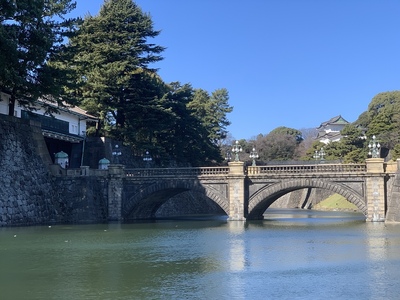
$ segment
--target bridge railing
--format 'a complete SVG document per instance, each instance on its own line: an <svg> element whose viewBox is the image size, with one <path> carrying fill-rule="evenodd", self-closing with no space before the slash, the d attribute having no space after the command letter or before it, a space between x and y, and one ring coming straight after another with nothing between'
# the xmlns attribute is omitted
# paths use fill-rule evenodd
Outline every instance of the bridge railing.
<svg viewBox="0 0 400 300"><path fill-rule="evenodd" d="M366 172L367 170L366 164L320 164L316 165L283 165L251 166L248 167L248 175L276 174L312 173L343 173L362 172Z"/></svg>
<svg viewBox="0 0 400 300"><path fill-rule="evenodd" d="M131 169L125 169L125 173L127 177L150 177L155 176L153 177L168 176L198 176L209 175L207 176L214 175L227 175L229 172L229 167L199 167L197 168L153 168Z"/></svg>
<svg viewBox="0 0 400 300"><path fill-rule="evenodd" d="M276 165L254 166L248 166L245 171L245 174L250 175L262 175L267 174L271 175L300 174L331 173L363 173L367 172L367 164L305 164L303 165ZM121 166L120 174L129 177L136 177L191 176L225 176L230 174L230 167L228 166L213 167L181 168L145 168L125 169ZM78 169L63 169L58 165L54 165L53 175L60 176L100 176L105 177L110 174L109 170L91 169L87 166L82 166ZM397 170L397 162L395 162L390 164L388 163L384 165L384 171L387 173L395 173Z"/></svg>

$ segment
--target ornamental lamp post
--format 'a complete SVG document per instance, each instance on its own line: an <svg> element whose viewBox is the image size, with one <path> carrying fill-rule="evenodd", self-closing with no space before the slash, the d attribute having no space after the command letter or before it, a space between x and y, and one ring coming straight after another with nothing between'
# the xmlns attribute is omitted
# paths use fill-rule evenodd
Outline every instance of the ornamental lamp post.
<svg viewBox="0 0 400 300"><path fill-rule="evenodd" d="M232 156L230 151L227 151L225 155L225 160L229 162L231 161Z"/></svg>
<svg viewBox="0 0 400 300"><path fill-rule="evenodd" d="M379 142L379 141L376 140L376 136L374 134L368 145L369 150L368 155L372 157L373 158L379 158L380 156L380 150L381 146Z"/></svg>
<svg viewBox="0 0 400 300"><path fill-rule="evenodd" d="M232 153L235 153L235 162L238 162L239 160L239 153L242 152L242 148L239 144L239 141L236 141L232 148Z"/></svg>
<svg viewBox="0 0 400 300"><path fill-rule="evenodd" d="M322 164L325 160L325 157L324 159L325 155L325 152L322 146L319 153L321 161Z"/></svg>
<svg viewBox="0 0 400 300"><path fill-rule="evenodd" d="M322 146L321 148L318 152L318 150L315 150L315 152L313 156L313 157L316 161L320 160L320 162L324 162L325 151L324 150Z"/></svg>
<svg viewBox="0 0 400 300"><path fill-rule="evenodd" d="M319 151L317 150L315 150L313 157L315 160L315 161L319 160L320 156L319 155Z"/></svg>
<svg viewBox="0 0 400 300"><path fill-rule="evenodd" d="M120 151L119 146L120 145L116 144L112 153L113 159L114 157L114 162L115 164L119 164L119 156L123 155L122 154L121 149Z"/></svg>
<svg viewBox="0 0 400 300"><path fill-rule="evenodd" d="M152 162L152 157L150 155L148 151L146 151L144 156L143 159L143 160L146 164L146 168L148 168L150 164L151 160Z"/></svg>
<svg viewBox="0 0 400 300"><path fill-rule="evenodd" d="M251 160L252 158L252 166L256 166L256 162L255 160L259 158L259 156L255 148L253 147L252 151L251 151L249 156L250 158Z"/></svg>

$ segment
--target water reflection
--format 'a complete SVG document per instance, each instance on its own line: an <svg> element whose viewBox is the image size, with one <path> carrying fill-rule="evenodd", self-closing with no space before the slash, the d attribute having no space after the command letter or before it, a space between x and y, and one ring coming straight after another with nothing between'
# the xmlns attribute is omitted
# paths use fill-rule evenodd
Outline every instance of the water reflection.
<svg viewBox="0 0 400 300"><path fill-rule="evenodd" d="M230 234L229 245L229 265L231 271L240 271L244 270L246 257L245 256L245 243L243 234L245 230L244 229L245 221L237 221L233 222L228 222L228 229Z"/></svg>
<svg viewBox="0 0 400 300"><path fill-rule="evenodd" d="M285 211L279 210L268 213L265 221L231 222L218 218L205 220L201 218L173 220L163 220L147 223L71 226L16 228L0 228L0 290L2 299L194 299L364 299L396 299L400 291L398 280L400 276L400 225L386 225L382 223L366 223L362 215L349 213L300 211Z"/></svg>
<svg viewBox="0 0 400 300"><path fill-rule="evenodd" d="M367 225L368 229L366 232L367 236L366 242L368 254L368 258L370 262L367 269L370 279L370 283L369 288L371 295L374 299L379 299L386 298L384 291L390 288L390 282L386 281L385 278L387 276L388 268L389 267L386 262L390 260L387 250L390 249L389 243L389 238L386 236L382 236L381 232L385 229L385 225L380 222L378 223L370 223Z"/></svg>

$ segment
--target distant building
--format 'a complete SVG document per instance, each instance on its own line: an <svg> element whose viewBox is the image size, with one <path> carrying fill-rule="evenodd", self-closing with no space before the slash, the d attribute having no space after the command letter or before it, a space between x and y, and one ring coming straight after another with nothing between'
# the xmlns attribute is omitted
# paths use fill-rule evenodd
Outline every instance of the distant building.
<svg viewBox="0 0 400 300"><path fill-rule="evenodd" d="M62 151L69 155L69 167L79 167L81 164L82 157L84 150L84 142L86 135L87 122L97 122L97 117L87 114L87 112L78 107L58 107L57 104L49 104L58 109L59 113L55 113L51 116L45 115L45 111L41 106L41 101L37 100L37 107L32 111L25 109L17 104L15 105L14 116L19 118L37 121L41 123L42 133L45 139L48 150L54 161L55 157L55 154ZM0 92L0 114L8 114L9 108L9 100L10 96L6 93Z"/></svg>
<svg viewBox="0 0 400 300"><path fill-rule="evenodd" d="M346 125L350 124L349 122L344 119L341 115L334 117L327 121L322 123L321 124L317 129L318 133L316 139L325 144L329 144L331 142L339 141L342 137L341 133L340 132Z"/></svg>

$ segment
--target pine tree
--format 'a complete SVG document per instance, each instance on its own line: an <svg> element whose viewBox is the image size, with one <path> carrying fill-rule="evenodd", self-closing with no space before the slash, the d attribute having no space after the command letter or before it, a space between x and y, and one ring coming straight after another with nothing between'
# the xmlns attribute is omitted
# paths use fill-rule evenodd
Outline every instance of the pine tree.
<svg viewBox="0 0 400 300"><path fill-rule="evenodd" d="M219 148L212 141L209 137L209 133L208 129L201 121L198 117L194 116L187 105L193 101L194 91L190 84L181 85L178 81L168 85L170 90L163 97L163 104L172 114L172 118L163 120L164 130L160 131L158 135L158 141L166 151L166 154L180 162L185 162L193 166L197 166L207 164L211 164L222 161Z"/></svg>
<svg viewBox="0 0 400 300"><path fill-rule="evenodd" d="M231 112L234 109L228 103L229 97L227 89L219 89L213 92L210 97L208 92L201 89L196 89L194 95L193 100L188 103L188 107L192 112L193 116L195 116L208 131L208 139L218 146L227 135L227 128L230 124L227 118L227 114Z"/></svg>
<svg viewBox="0 0 400 300"><path fill-rule="evenodd" d="M164 48L148 42L148 39L156 37L160 32L153 29L153 23L149 15L144 13L132 0L106 0L97 16L86 16L79 29L78 34L70 39L68 49L73 55L73 65L79 76L77 80L83 87L78 91L84 107L91 113L99 116L105 130L116 132L115 129L123 131L126 125L127 119L126 113L136 101L141 102L149 97L140 92L136 93L140 97L136 97L132 91L132 87L139 88L135 80L142 80L138 73L145 71L148 77L151 72L156 72L148 66L162 59L160 55Z"/></svg>
<svg viewBox="0 0 400 300"><path fill-rule="evenodd" d="M61 97L68 82L69 71L60 69L55 65L48 64L48 61L59 53L63 46L64 38L73 33L77 19L66 19L65 15L75 8L76 3L69 0L23 0L19 1L1 1L0 7L0 89L10 95L9 115L13 115L16 103L29 109L39 97L51 102L57 102L62 103ZM51 107L45 104L47 110Z"/></svg>

